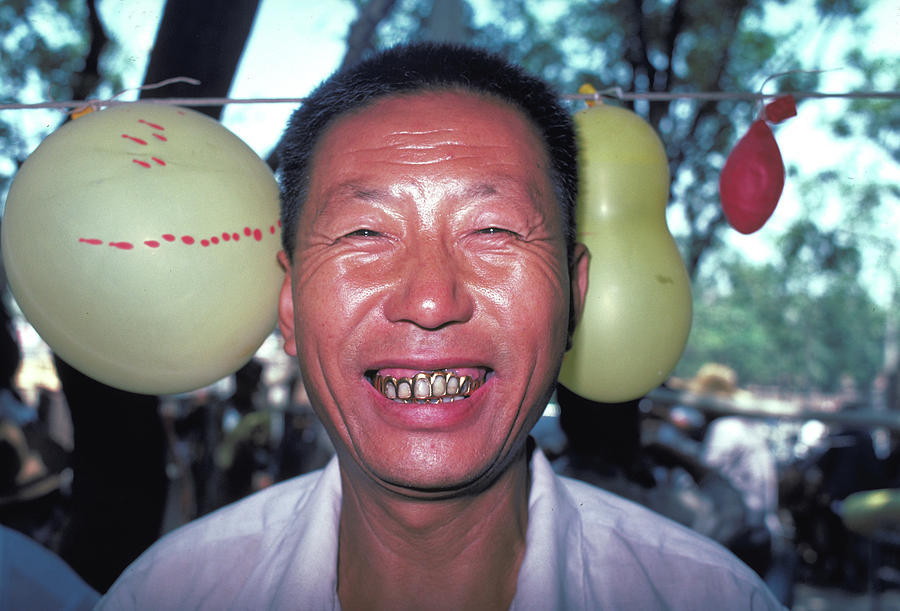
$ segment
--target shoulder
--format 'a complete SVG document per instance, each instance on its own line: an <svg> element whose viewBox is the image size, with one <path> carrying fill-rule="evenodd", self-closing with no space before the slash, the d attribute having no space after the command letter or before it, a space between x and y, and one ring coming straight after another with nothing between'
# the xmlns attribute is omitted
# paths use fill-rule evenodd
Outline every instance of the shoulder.
<svg viewBox="0 0 900 611"><path fill-rule="evenodd" d="M215 545L220 542L229 543L236 539L246 539L261 535L265 529L271 529L294 519L298 510L302 510L322 476L322 471L316 471L276 484L191 522L177 529L164 537L154 546L165 552L181 548L199 551L206 545Z"/></svg>
<svg viewBox="0 0 900 611"><path fill-rule="evenodd" d="M558 503L570 509L561 513L571 516L562 535L567 542L566 555L575 553L573 543L577 543L578 557L565 559L569 566L575 565L582 576L585 607L661 609L666 608L722 608L777 609L781 607L757 575L723 546L638 504L581 481L553 474Z"/></svg>
<svg viewBox="0 0 900 611"><path fill-rule="evenodd" d="M280 547L287 540L297 541L307 534L303 526L316 520L308 516L324 509L327 513L335 502L339 503L339 480L336 463L323 469L277 484L192 522L166 535L147 550L122 574L101 602L114 609L138 607L147 608L148 602L156 609L183 608L183 604L195 608L224 608L242 592L257 588L255 571L280 552ZM332 494L337 485L337 495Z"/></svg>
<svg viewBox="0 0 900 611"><path fill-rule="evenodd" d="M586 540L598 544L609 544L611 539L627 539L630 545L638 549L649 548L654 555L672 555L689 560L703 562L707 559L716 562L731 558L731 553L715 542L639 504L584 482L561 476L557 476L562 487L578 507L578 511Z"/></svg>
<svg viewBox="0 0 900 611"><path fill-rule="evenodd" d="M653 608L655 603L667 608L692 608L698 604L711 608L775 609L780 607L759 577L722 545L686 527L630 501L583 483L564 479L563 484L579 505L583 535L583 551L588 558L613 558L614 573L625 589L630 604L638 603L643 608ZM609 576L594 573L597 580L606 580ZM597 567L599 563L591 562L586 566Z"/></svg>

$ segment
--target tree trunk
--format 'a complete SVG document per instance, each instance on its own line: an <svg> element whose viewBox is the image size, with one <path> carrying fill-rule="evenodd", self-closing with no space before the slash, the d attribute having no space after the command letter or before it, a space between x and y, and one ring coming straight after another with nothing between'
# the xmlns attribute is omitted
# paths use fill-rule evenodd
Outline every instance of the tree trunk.
<svg viewBox="0 0 900 611"><path fill-rule="evenodd" d="M251 30L260 0L210 0L206 2L168 1L159 28L144 81L145 86L175 77L184 76L202 81L199 86L182 83L177 83L157 89L146 90L141 93L142 98L185 97L225 97L228 93L244 47ZM223 106L203 106L194 108L218 120L221 115Z"/></svg>

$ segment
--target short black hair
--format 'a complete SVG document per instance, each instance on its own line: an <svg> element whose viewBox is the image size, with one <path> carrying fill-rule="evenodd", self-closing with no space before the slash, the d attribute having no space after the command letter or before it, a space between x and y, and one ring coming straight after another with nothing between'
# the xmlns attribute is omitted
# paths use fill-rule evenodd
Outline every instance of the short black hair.
<svg viewBox="0 0 900 611"><path fill-rule="evenodd" d="M281 192L282 245L287 255L292 260L300 211L308 193L313 153L317 144L331 125L340 118L390 96L449 90L469 92L498 99L515 107L533 124L545 145L550 164L550 178L560 207L570 263L574 252L575 230L575 205L577 188L576 144L571 115L561 105L558 96L548 84L498 56L478 48L442 43L411 43L397 46L381 52L349 68L337 72L319 86L291 116L277 149Z"/></svg>

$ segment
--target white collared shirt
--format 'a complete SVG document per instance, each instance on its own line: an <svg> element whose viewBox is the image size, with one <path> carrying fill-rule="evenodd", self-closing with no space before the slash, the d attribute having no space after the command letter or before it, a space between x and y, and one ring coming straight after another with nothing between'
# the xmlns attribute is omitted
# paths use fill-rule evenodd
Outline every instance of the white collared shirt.
<svg viewBox="0 0 900 611"><path fill-rule="evenodd" d="M526 549L511 610L677 609L782 609L758 576L721 546L638 505L584 483L556 475L542 452L534 451L530 464L532 479ZM189 524L161 539L124 572L100 603L98 609L205 609L332 610L341 608L337 596L337 548L341 492L339 466L335 458L324 469L278 484Z"/></svg>

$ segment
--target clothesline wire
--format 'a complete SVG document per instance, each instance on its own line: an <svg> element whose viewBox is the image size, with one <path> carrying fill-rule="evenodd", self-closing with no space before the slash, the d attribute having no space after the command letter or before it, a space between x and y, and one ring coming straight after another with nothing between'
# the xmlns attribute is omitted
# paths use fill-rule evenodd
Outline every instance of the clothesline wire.
<svg viewBox="0 0 900 611"><path fill-rule="evenodd" d="M684 99L691 100L739 100L756 101L790 95L797 99L813 98L890 99L900 99L900 91L873 91L829 92L807 91L767 93L737 92L626 92L616 89L610 89L591 94L564 94L559 97L568 100L597 101L607 99L626 101L671 101ZM302 104L306 98L236 98L196 97L172 97L170 98L142 98L139 102L166 105L195 106L241 105L256 104ZM135 102L113 99L50 101L32 103L0 103L0 110L72 109L86 107L101 107L128 104Z"/></svg>

